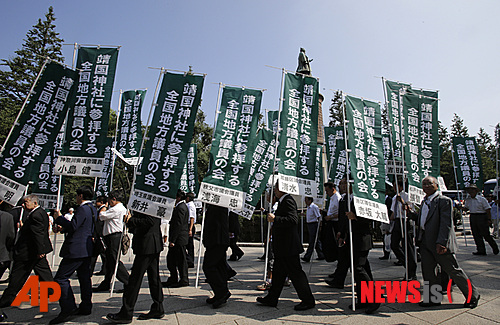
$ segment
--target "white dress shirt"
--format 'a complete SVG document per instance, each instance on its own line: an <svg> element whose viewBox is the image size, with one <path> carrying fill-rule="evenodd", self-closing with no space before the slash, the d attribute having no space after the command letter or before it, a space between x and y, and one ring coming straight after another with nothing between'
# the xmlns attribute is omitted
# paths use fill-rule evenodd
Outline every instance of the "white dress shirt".
<svg viewBox="0 0 500 325"><path fill-rule="evenodd" d="M477 214L486 213L487 210L492 208L491 207L486 198L483 197L478 194L473 198L469 196L465 200L465 207L469 209L470 213Z"/></svg>
<svg viewBox="0 0 500 325"><path fill-rule="evenodd" d="M311 203L307 208L306 216L307 216L306 222L309 223L311 223L318 222L320 218L321 217L319 208L318 207L315 203Z"/></svg>
<svg viewBox="0 0 500 325"><path fill-rule="evenodd" d="M104 221L103 230L103 236L106 236L110 234L121 232L123 231L123 217L127 214L127 210L121 202L105 211L101 211L99 217L100 220Z"/></svg>
<svg viewBox="0 0 500 325"><path fill-rule="evenodd" d="M188 202L190 203L186 203L187 206L189 211L189 215L188 224L190 224L190 219L194 219L194 223L196 223L196 207L194 202L192 201Z"/></svg>
<svg viewBox="0 0 500 325"><path fill-rule="evenodd" d="M339 207L339 203L341 199L341 195L337 192L335 192L330 199L329 208L327 214L327 216L332 216L332 218L331 220L338 221L338 215ZM337 215L337 217L333 217L335 215Z"/></svg>

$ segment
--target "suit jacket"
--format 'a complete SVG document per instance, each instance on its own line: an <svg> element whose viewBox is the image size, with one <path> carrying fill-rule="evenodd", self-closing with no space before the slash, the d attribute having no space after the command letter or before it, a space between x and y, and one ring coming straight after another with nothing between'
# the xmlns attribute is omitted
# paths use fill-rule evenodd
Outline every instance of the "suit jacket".
<svg viewBox="0 0 500 325"><path fill-rule="evenodd" d="M230 233L234 233L236 237L239 235L240 230L239 215L233 212L230 212L229 215L229 231Z"/></svg>
<svg viewBox="0 0 500 325"><path fill-rule="evenodd" d="M135 213L129 220L127 224L132 234L133 232L132 248L135 255L142 255L159 254L163 249L163 241L160 227L161 219L159 218L140 213L133 212Z"/></svg>
<svg viewBox="0 0 500 325"><path fill-rule="evenodd" d="M169 235L168 241L177 245L184 246L188 244L189 230L189 210L185 202L181 202L174 208L170 222Z"/></svg>
<svg viewBox="0 0 500 325"><path fill-rule="evenodd" d="M432 251L436 251L436 243L446 247L450 253L455 253L458 247L452 219L453 213L452 214L453 205L451 199L439 193L430 203L428 215L425 222L425 231L420 228L421 210L418 214L411 213L407 215L411 218L416 219L416 241L418 246L423 246ZM421 205L425 204L423 201Z"/></svg>
<svg viewBox="0 0 500 325"><path fill-rule="evenodd" d="M37 259L39 255L48 253L52 251L52 247L49 236L49 219L47 213L40 207L35 208L37 209L32 210L26 218L26 220L21 228L19 232L19 236L14 248L14 260L27 261Z"/></svg>
<svg viewBox="0 0 500 325"><path fill-rule="evenodd" d="M373 248L373 243L371 233L371 227L372 221L369 219L363 217L357 216L357 220L352 220L352 231L353 247L353 251L367 251ZM341 200L339 206L339 226L341 234L341 238L344 238L346 242L346 246L350 244L349 220L346 214L348 210L347 207L347 194ZM353 200L351 202L351 211L356 213Z"/></svg>
<svg viewBox="0 0 500 325"><path fill-rule="evenodd" d="M205 247L210 248L208 247L222 246L229 247L229 236L228 223L229 225L228 209L223 207L207 204L207 208L205 214L205 227L203 235L203 243Z"/></svg>
<svg viewBox="0 0 500 325"><path fill-rule="evenodd" d="M9 261L11 260L11 254L16 234L14 228L14 221L12 215L4 211L0 211L0 262Z"/></svg>
<svg viewBox="0 0 500 325"><path fill-rule="evenodd" d="M285 194L281 202L280 201L274 214L275 218L272 228L272 242L274 255L277 257L285 257L298 255L304 251L300 240L298 226L299 218L298 220L297 205L291 194Z"/></svg>
<svg viewBox="0 0 500 325"><path fill-rule="evenodd" d="M61 226L66 234L65 240L60 251L60 257L65 258L83 258L92 256L93 244L92 238L94 230L94 223L97 216L97 212L93 204L89 202L78 207L75 211L73 218L69 221L63 217L58 217L55 221L55 223Z"/></svg>

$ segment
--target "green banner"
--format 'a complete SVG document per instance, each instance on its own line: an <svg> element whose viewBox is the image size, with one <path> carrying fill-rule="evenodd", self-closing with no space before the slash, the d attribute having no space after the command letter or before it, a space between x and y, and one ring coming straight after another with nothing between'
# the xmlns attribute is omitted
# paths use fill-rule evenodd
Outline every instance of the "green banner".
<svg viewBox="0 0 500 325"><path fill-rule="evenodd" d="M285 75L284 92L284 99L280 119L280 135L278 154L279 161L278 168L278 172L279 186L281 191L295 195L316 196L317 185L315 178L315 169L318 128L318 117L319 105L318 101L319 87L319 81L315 78L288 73Z"/></svg>
<svg viewBox="0 0 500 325"><path fill-rule="evenodd" d="M347 167L348 165L345 147L344 129L343 126L339 126L335 127L324 127L326 143L327 162L328 170L328 180L334 183L336 187L338 187L340 180L346 176Z"/></svg>
<svg viewBox="0 0 500 325"><path fill-rule="evenodd" d="M81 47L78 52L77 65L79 76L74 95L71 99L65 141L62 154L59 158L57 163L56 172L61 175L100 177L104 166L104 154L105 142L107 137L112 93L118 56L118 48L91 48Z"/></svg>
<svg viewBox="0 0 500 325"><path fill-rule="evenodd" d="M256 206L261 198L261 195L265 190L272 172L274 155L274 151L276 147L276 141L275 136L272 131L264 129L260 129L255 140L252 147L249 151L251 152L251 162L249 170L248 189L245 193L245 202L242 210L234 210L235 213L247 219L251 219Z"/></svg>
<svg viewBox="0 0 500 325"><path fill-rule="evenodd" d="M408 189L409 199L411 203L421 204L425 194L421 188L421 182L427 176L433 176L437 178L440 174L440 160L439 147L438 124L438 104L437 93L433 93L428 91L424 92L420 90L411 89L400 92L402 98L404 125L405 130L404 139L405 146L404 157L405 168L408 172Z"/></svg>
<svg viewBox="0 0 500 325"><path fill-rule="evenodd" d="M387 111L389 127L390 129L389 134L392 134L392 141L394 153L394 159L391 151L390 155L391 161L388 166L393 168L389 171L394 171L394 160L401 162L402 156L402 139L404 132L404 128L401 130L401 123L400 114L401 110L400 95L399 93L401 89L411 89L411 84L396 82L384 79L385 83L387 106ZM390 141L390 139L385 140L385 142ZM388 152L383 155L387 156Z"/></svg>
<svg viewBox="0 0 500 325"><path fill-rule="evenodd" d="M223 90L221 103L215 133L210 152L210 167L200 187L199 199L203 202L225 207L236 210L242 210L244 202L244 194L248 186L249 168L253 154L248 148L252 146L251 142L255 140L263 91L245 88L225 87Z"/></svg>
<svg viewBox="0 0 500 325"><path fill-rule="evenodd" d="M187 153L187 158L182 171L182 175L180 181L180 189L187 193L191 192L196 195L199 190L198 172L197 155L197 143L192 143L189 148L188 155Z"/></svg>
<svg viewBox="0 0 500 325"><path fill-rule="evenodd" d="M0 181L0 199L14 205L22 196L29 181L34 181L35 176L39 171L41 165L51 150L61 129L68 107L68 102L75 87L77 74L74 70L68 69L56 63L49 63L46 67L34 90L34 92L14 129L7 143L0 159L1 170Z"/></svg>
<svg viewBox="0 0 500 325"><path fill-rule="evenodd" d="M148 134L148 140L145 145L142 155L143 159L139 166L135 181L128 205L130 209L153 216L170 219L184 166L193 135L196 116L200 104L204 80L204 76L188 74L177 74L166 72L163 78L151 124Z"/></svg>
<svg viewBox="0 0 500 325"><path fill-rule="evenodd" d="M380 105L377 103L346 95L345 100L346 119L348 120L348 142L351 146L349 155L354 201L357 215L369 219L386 223L390 223L385 204L385 167L383 157L383 150L381 128L381 114Z"/></svg>
<svg viewBox="0 0 500 325"><path fill-rule="evenodd" d="M464 189L474 183L479 189L483 189L484 182L481 158L480 152L475 137L452 137L452 147L457 177L457 181L460 189Z"/></svg>
<svg viewBox="0 0 500 325"><path fill-rule="evenodd" d="M277 131L278 125L279 112L277 111L268 111L268 128L275 132Z"/></svg>
<svg viewBox="0 0 500 325"><path fill-rule="evenodd" d="M142 140L142 130L141 117L142 107L146 94L146 90L130 90L123 92L122 95L117 136L116 153L118 157L130 165L137 165L139 161L139 153Z"/></svg>
<svg viewBox="0 0 500 325"><path fill-rule="evenodd" d="M39 205L45 209L56 209L57 203L57 196L59 185L59 177L63 177L55 174L55 166L57 159L61 152L63 143L65 126L63 125L55 140L53 148L48 152L40 167L33 185L32 193L37 195L39 199ZM61 196L58 209L62 209L62 198L64 194L64 186L62 186L60 194Z"/></svg>
<svg viewBox="0 0 500 325"><path fill-rule="evenodd" d="M104 159L102 171L102 176L98 177L97 180L95 194L96 197L101 196L107 196L111 189L111 175L113 163L113 156L112 151L114 139L109 137L106 137L104 143Z"/></svg>

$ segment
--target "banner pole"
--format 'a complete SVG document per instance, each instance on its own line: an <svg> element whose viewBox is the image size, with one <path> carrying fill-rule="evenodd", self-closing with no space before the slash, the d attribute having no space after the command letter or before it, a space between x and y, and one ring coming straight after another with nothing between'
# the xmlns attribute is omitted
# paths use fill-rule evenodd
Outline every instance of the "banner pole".
<svg viewBox="0 0 500 325"><path fill-rule="evenodd" d="M459 189L458 182L457 173L456 169L458 168L455 164L453 142L451 146L452 159L453 167L455 182L457 193L457 198L461 203L462 197L461 193L462 194ZM463 230L463 234L465 242L465 246L467 247L468 246L467 241L467 237L465 223L463 216L463 214L462 209L459 209L460 216L462 224Z"/></svg>
<svg viewBox="0 0 500 325"><path fill-rule="evenodd" d="M277 156L278 144L280 129L280 124L281 112L284 99L284 87L285 75L286 73L284 68L282 68L282 76L280 90L280 94L278 110L277 129L276 128L275 144L273 162L272 178L271 185L269 207L269 213L274 212L272 211L274 192L275 180L276 160ZM271 228L272 227L270 222L268 222L267 237L266 236L267 243L265 251L264 279L264 283L267 278L267 268L269 257L269 247L271 244L270 240Z"/></svg>
<svg viewBox="0 0 500 325"><path fill-rule="evenodd" d="M356 310L355 291L354 268L354 262L353 264L354 256L353 251L352 228L352 222L349 218L349 227L350 255L351 277L352 291L351 289L352 299L352 310L354 311ZM350 123L346 119L345 99L342 91L342 105L344 121L344 138L346 154L346 160L349 165L349 157L350 149L348 149L347 134L347 123ZM350 187L349 172L347 169L346 173L347 189L346 197L347 195L347 211L351 213L351 202Z"/></svg>
<svg viewBox="0 0 500 325"><path fill-rule="evenodd" d="M12 134L14 129L20 118L20 117L24 110L30 98L34 91L34 89L45 67L51 59L47 58L46 58L39 71L23 103L21 108L18 113L14 122L0 150L0 158Z"/></svg>
<svg viewBox="0 0 500 325"><path fill-rule="evenodd" d="M121 116L121 107L123 90L121 89L120 88L120 93L118 105L118 112L115 131L113 148L116 150L117 144L117 136L119 127L119 123ZM114 171L115 167L116 157L114 150L112 150L111 174L110 177L110 187L109 189L110 193L113 188Z"/></svg>
<svg viewBox="0 0 500 325"><path fill-rule="evenodd" d="M123 228L120 237L118 251L116 261L113 275L112 280L110 294L110 298L112 298L115 284L116 282L116 277L118 266L120 262L122 250L122 241L123 235L126 230L126 226L125 221L124 223L122 219L123 224ZM127 214L131 213L130 212L129 208L128 210L127 208Z"/></svg>
<svg viewBox="0 0 500 325"><path fill-rule="evenodd" d="M263 214L263 201L262 203L263 197L261 193L260 215L260 219L261 237L261 242L264 247L264 231Z"/></svg>
<svg viewBox="0 0 500 325"><path fill-rule="evenodd" d="M407 218L406 211L403 211L402 206L398 204L398 208L401 216L402 216L401 221L402 223L404 217L404 229L402 229L404 235L405 255L405 279L409 282L408 275L408 253L407 222ZM406 144L405 144L403 135L401 132L401 146L402 172L403 176L402 183L403 192L404 194L406 189L405 174L405 161L404 156L405 148ZM403 103L402 96L404 93L403 87L399 91L399 103L400 117L399 122L400 120L400 130L403 130ZM399 193L399 187L398 190Z"/></svg>
<svg viewBox="0 0 500 325"><path fill-rule="evenodd" d="M197 267L195 284L195 288L199 288L199 279L200 269L202 250L202 243L204 232L205 223L206 209L206 204L202 203L203 218L202 220L201 231L200 235L199 246L197 262Z"/></svg>

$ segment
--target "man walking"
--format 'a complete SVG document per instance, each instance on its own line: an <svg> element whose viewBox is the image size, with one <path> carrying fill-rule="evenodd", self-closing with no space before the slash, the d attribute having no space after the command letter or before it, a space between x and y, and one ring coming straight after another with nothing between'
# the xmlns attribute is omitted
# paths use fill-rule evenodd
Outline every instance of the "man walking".
<svg viewBox="0 0 500 325"><path fill-rule="evenodd" d="M420 249L421 257L422 273L424 281L429 281L430 286L442 284L437 276L435 271L438 264L441 268L455 283L466 298L469 297L469 283L471 287L470 300L464 303L464 308L473 308L477 307L480 296L475 286L468 281L468 277L460 267L456 259L455 252L458 247L454 230L452 219L452 202L450 198L442 195L438 190L438 183L436 177L428 176L422 180L422 188L426 195L421 205L421 208L418 214L410 210L408 205L404 206L409 212L409 216L415 219L417 223L416 241ZM441 302L426 302L422 301L419 306L426 307L439 306Z"/></svg>
<svg viewBox="0 0 500 325"><path fill-rule="evenodd" d="M187 253L186 257L188 266L188 268L194 268L194 236L196 232L196 219L197 215L196 208L194 201L195 196L193 192L186 193L186 204L188 208L189 212L189 232L188 243L186 247Z"/></svg>
<svg viewBox="0 0 500 325"><path fill-rule="evenodd" d="M123 296L123 303L119 312L115 314L108 314L107 319L115 323L129 323L132 321L134 309L139 293L145 272L147 272L149 288L153 302L148 313L139 315L138 320L160 319L164 316L163 295L159 271L159 266L160 254L163 249L162 235L160 228L161 219L159 218L135 212L134 216L126 215L125 221L130 230L133 234L132 247L135 257L129 279L129 283L126 287Z"/></svg>
<svg viewBox="0 0 500 325"><path fill-rule="evenodd" d="M268 221L273 222L272 233L272 241L274 256L273 283L267 296L256 298L261 305L276 307L287 276L290 278L301 302L293 308L298 311L310 309L315 307L315 300L310 289L307 277L302 268L300 261L300 253L304 252L298 233L298 223L297 204L291 195L281 191L277 182L274 188L274 192L279 202L275 213L268 213Z"/></svg>
<svg viewBox="0 0 500 325"><path fill-rule="evenodd" d="M321 216L319 208L313 201L313 197L305 197L305 202L307 207L306 218L308 232L309 238L309 243L307 251L301 259L305 262L309 262L313 253L314 249L316 249L317 257L318 260L324 260L324 254L323 256L321 241L317 239L317 235L319 228L320 220Z"/></svg>
<svg viewBox="0 0 500 325"><path fill-rule="evenodd" d="M185 194L182 190L178 190L176 197L176 204L170 221L169 234L169 250L167 254L167 267L170 272L170 276L166 282L161 284L165 287L173 288L189 286L188 273L188 267L186 257L186 246L188 242L189 224L188 226L189 216L189 211L185 201Z"/></svg>
<svg viewBox="0 0 500 325"><path fill-rule="evenodd" d="M50 321L50 324L58 324L67 321L69 317L75 314L84 315L90 315L92 310L92 287L90 266L93 246L92 238L97 212L94 206L90 200L94 197L94 190L89 186L82 186L76 190L76 200L78 207L70 220L61 216L60 211L54 211L55 225L60 226L60 230L66 234L64 242L60 252L62 259L54 279L60 286L61 290L61 296L59 301L61 309L60 315ZM69 280L76 270L80 286L81 302L77 309L74 295Z"/></svg>

